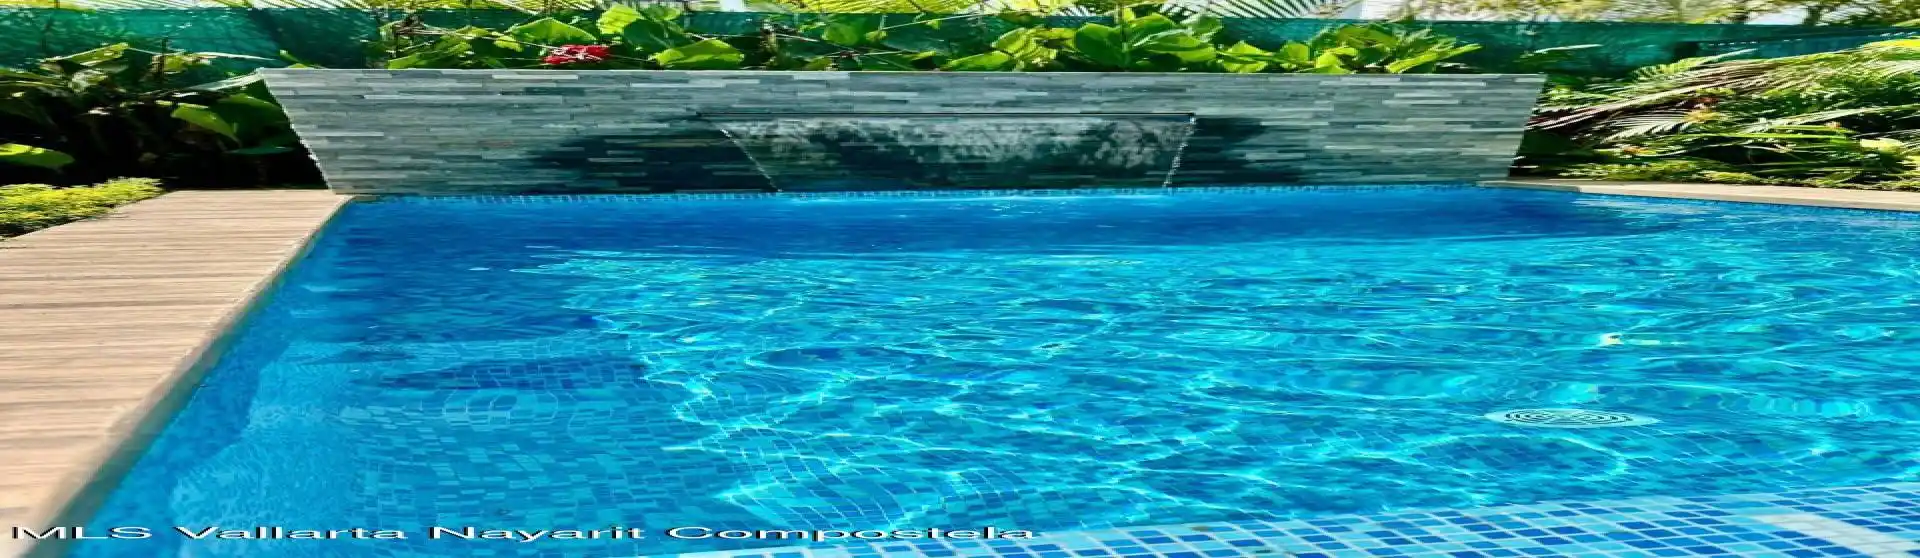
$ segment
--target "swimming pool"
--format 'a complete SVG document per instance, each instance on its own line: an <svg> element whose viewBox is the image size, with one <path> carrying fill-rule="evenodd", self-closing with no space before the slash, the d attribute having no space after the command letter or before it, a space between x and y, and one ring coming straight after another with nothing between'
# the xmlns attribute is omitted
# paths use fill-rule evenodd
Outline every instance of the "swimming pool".
<svg viewBox="0 0 1920 558"><path fill-rule="evenodd" d="M624 556L791 544L774 541L660 537L660 529L1070 529L1670 494L1725 494L1920 479L1920 348L1920 218L1876 213L1466 188L1274 189L1051 195L399 199L350 205L328 229L92 522L94 526L401 530L408 540L185 540L176 536L81 543L75 556ZM432 526L487 529L647 529L647 538L518 542L422 537ZM1586 409L1645 419L1607 428L1545 428L1488 419L1523 409Z"/></svg>

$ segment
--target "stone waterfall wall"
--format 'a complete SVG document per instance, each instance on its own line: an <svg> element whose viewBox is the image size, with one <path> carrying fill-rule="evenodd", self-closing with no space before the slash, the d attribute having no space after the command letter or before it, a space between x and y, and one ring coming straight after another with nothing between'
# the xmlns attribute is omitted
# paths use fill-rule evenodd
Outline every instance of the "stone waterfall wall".
<svg viewBox="0 0 1920 558"><path fill-rule="evenodd" d="M990 113L930 115L826 114L818 115L743 115L736 117L702 114L738 144L775 189L785 191L873 189L1068 188L1094 184L1118 188L1166 186L1196 120L1190 115L1069 115Z"/></svg>
<svg viewBox="0 0 1920 558"><path fill-rule="evenodd" d="M1544 78L1530 75L1398 75L845 72L262 69L333 189L341 193L400 194L617 193L774 189L762 167L720 129L720 122L751 122L753 115L951 114L960 119L1041 114L1057 119L1108 114L1191 116L1191 129L1170 185L1421 183L1477 181L1504 177ZM1072 176L1024 187L1113 186Z"/></svg>

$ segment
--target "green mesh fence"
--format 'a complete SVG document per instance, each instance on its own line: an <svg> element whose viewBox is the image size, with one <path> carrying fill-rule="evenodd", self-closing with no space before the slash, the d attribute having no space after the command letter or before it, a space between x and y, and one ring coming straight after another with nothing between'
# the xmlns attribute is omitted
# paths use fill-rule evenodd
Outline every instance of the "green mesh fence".
<svg viewBox="0 0 1920 558"><path fill-rule="evenodd" d="M343 68L367 67L369 59L365 44L381 23L401 16L398 12L356 9L197 9L73 11L67 10L0 9L0 65L18 66L42 57L69 53L124 40L150 49L164 41L171 48L250 55L278 59L281 52L314 65ZM1706 45L1779 40L1831 29L1790 26L1617 23L1423 22L1416 24L1484 47L1461 61L1492 69L1532 49L1596 43L1604 47L1580 51L1566 66L1599 73L1619 72L1644 65L1664 63ZM1270 46L1289 40L1305 40L1323 29L1354 22L1323 19L1229 19L1225 27L1235 38ZM526 19L526 14L500 10L449 10L422 13L428 23L445 26L475 25L504 26ZM695 12L688 26L697 31L719 34L748 32L761 18L786 16L728 12ZM1058 18L1061 24L1094 18Z"/></svg>
<svg viewBox="0 0 1920 558"><path fill-rule="evenodd" d="M1712 41L1700 42L1695 49L1699 55L1718 55L1745 50L1752 51L1740 56L1750 58L1769 58L1837 51L1879 41L1907 38L1920 38L1920 29L1902 28L1873 28L1831 33L1824 33L1793 37L1750 40Z"/></svg>

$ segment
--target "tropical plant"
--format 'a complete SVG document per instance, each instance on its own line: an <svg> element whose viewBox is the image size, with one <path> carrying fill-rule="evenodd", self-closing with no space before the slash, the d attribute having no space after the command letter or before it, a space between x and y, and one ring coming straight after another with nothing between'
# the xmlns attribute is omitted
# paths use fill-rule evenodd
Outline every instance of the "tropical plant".
<svg viewBox="0 0 1920 558"><path fill-rule="evenodd" d="M1768 59L1734 59L1742 53L1690 59L1640 69L1628 78L1558 86L1547 92L1532 128L1570 139L1594 155L1591 161L1560 169L1565 175L1636 180L1653 172L1663 178L1826 186L1898 183L1920 178L1920 38L1878 42L1843 51Z"/></svg>
<svg viewBox="0 0 1920 558"><path fill-rule="evenodd" d="M1041 14L1084 15L1107 13L1123 5L1181 16L1196 15L1279 18L1333 17L1358 5L1360 0L911 0L692 0L661 2L622 2L611 0L0 0L0 8L130 9L181 8L279 8L413 10L454 9L507 9L536 14L596 10L616 4L638 5L670 5L684 9L706 9L732 11L823 13L991 13L1018 11Z"/></svg>
<svg viewBox="0 0 1920 558"><path fill-rule="evenodd" d="M260 9L265 8L416 10L439 9L509 9L532 12L594 9L603 3L596 0L0 0L0 8L42 8L88 10L155 9L222 8Z"/></svg>
<svg viewBox="0 0 1920 558"><path fill-rule="evenodd" d="M1199 16L1281 18L1335 17L1360 4L1360 0L754 0L742 1L740 5L753 11L819 13L938 13L942 14L1022 12L1034 14L1088 16L1107 13L1125 7L1162 13L1176 17Z"/></svg>
<svg viewBox="0 0 1920 558"><path fill-rule="evenodd" d="M281 109L254 75L225 76L211 67L216 60L251 57L201 52L145 51L123 43L43 60L31 70L0 69L0 176L73 183L95 181L113 176L140 175L182 179L208 185L244 184L307 178L312 172Z"/></svg>
<svg viewBox="0 0 1920 558"><path fill-rule="evenodd" d="M1515 21L1619 21L1665 23L1747 23L1762 15L1792 13L1803 14L1805 26L1833 22L1834 16L1880 11L1881 7L1917 0L1407 0L1396 7L1395 18L1442 19L1471 17ZM1884 25L1892 22L1862 23L1864 25Z"/></svg>
<svg viewBox="0 0 1920 558"><path fill-rule="evenodd" d="M1451 37L1437 35L1426 29L1411 29L1388 24L1363 24L1342 26L1325 30L1304 43L1289 42L1275 52L1266 53L1242 41L1227 50L1227 57L1241 64L1268 64L1282 71L1338 74L1353 73L1431 73L1442 68L1446 61L1479 49L1479 45L1462 43ZM1239 71L1229 65L1228 71Z"/></svg>
<svg viewBox="0 0 1920 558"><path fill-rule="evenodd" d="M1303 43L1287 43L1269 51L1243 41L1229 42L1218 19L1195 14L1178 19L1150 10L1117 7L1107 20L1072 27L1053 27L1043 18L1022 12L990 14L834 15L799 14L764 19L757 32L738 35L711 35L689 31L678 8L614 6L592 22L546 17L499 30L471 26L455 29L436 28L409 17L382 28L380 48L388 53L387 68L606 68L828 70L1276 72L1357 73L1421 73L1441 70L1448 60L1479 48L1428 32L1381 24L1346 26L1330 29Z"/></svg>

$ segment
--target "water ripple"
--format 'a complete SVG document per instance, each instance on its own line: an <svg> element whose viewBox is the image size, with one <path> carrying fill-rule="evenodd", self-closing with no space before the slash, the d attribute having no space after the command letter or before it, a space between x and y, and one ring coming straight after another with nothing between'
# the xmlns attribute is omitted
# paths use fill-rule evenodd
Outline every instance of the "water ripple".
<svg viewBox="0 0 1920 558"><path fill-rule="evenodd" d="M235 517L284 524L503 524L584 528L599 524L797 529L1014 527L1044 530L1661 494L1754 492L1920 479L1920 348L1920 220L1471 189L1144 197L888 199L548 205L373 204L353 206L273 304L278 322L256 328L130 478L100 520L119 525ZM1550 431L1495 423L1481 415L1509 408L1598 408L1659 418L1654 426ZM717 549L705 543L655 539L626 550L637 555ZM225 509L208 495L234 490L238 478L265 487L259 496ZM381 547L393 556L465 556L475 552L432 547ZM552 542L486 552L529 556L575 548Z"/></svg>

